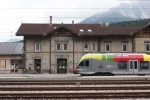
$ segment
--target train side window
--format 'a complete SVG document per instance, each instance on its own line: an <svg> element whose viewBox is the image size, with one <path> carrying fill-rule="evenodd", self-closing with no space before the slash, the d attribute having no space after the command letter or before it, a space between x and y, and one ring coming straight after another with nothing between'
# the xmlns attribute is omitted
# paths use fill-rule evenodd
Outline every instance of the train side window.
<svg viewBox="0 0 150 100"><path fill-rule="evenodd" d="M85 66L89 66L89 60L85 60Z"/></svg>
<svg viewBox="0 0 150 100"><path fill-rule="evenodd" d="M149 62L147 61L141 61L140 64L140 69L149 69Z"/></svg>
<svg viewBox="0 0 150 100"><path fill-rule="evenodd" d="M118 62L118 69L127 69L127 62L125 61L122 61Z"/></svg>
<svg viewBox="0 0 150 100"><path fill-rule="evenodd" d="M133 69L133 61L130 61L130 69Z"/></svg>
<svg viewBox="0 0 150 100"><path fill-rule="evenodd" d="M80 62L79 66L84 67L84 61L83 61L81 62Z"/></svg>

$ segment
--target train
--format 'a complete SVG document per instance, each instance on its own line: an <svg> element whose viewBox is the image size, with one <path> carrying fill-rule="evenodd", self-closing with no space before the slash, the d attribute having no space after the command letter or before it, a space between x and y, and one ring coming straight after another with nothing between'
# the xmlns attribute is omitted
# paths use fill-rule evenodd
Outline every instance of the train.
<svg viewBox="0 0 150 100"><path fill-rule="evenodd" d="M122 75L143 75L150 74L150 56L149 54L139 53L103 53L105 54L97 53L88 53L81 57L82 58L78 61L77 66L73 71L74 74L80 74L81 76L90 75L103 76Z"/></svg>

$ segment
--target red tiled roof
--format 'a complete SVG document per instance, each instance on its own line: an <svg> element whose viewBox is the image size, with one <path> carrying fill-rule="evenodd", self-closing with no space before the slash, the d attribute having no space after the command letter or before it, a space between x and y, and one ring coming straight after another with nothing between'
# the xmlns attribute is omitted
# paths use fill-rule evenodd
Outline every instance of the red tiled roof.
<svg viewBox="0 0 150 100"><path fill-rule="evenodd" d="M84 36L93 36L98 35L96 36L107 35L132 35L132 33L137 31L138 30L140 29L138 28L131 28L127 27L129 28L123 27L101 27L101 25L99 24L73 24L75 25L69 24L54 24L51 26L48 25L50 24L24 24L26 23L22 24L21 25L18 30L16 34L17 36L34 35L43 35L43 33L47 34L51 34L52 33L58 29L63 27L64 28L73 33L77 35ZM81 32L78 30L83 29L84 31L85 32ZM89 32L86 30L91 29L92 31L93 32ZM53 28L56 27L55 29Z"/></svg>

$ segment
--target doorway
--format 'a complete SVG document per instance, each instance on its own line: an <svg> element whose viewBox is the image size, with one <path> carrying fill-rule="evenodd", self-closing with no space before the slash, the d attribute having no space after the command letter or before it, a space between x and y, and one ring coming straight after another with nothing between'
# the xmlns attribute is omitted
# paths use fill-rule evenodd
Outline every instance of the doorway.
<svg viewBox="0 0 150 100"><path fill-rule="evenodd" d="M129 70L131 74L138 74L138 61L136 60L129 60Z"/></svg>
<svg viewBox="0 0 150 100"><path fill-rule="evenodd" d="M40 74L41 72L41 59L34 59L34 73L36 74Z"/></svg>
<svg viewBox="0 0 150 100"><path fill-rule="evenodd" d="M57 59L57 73L65 73L63 74L67 73L67 59L62 58L58 58L60 59Z"/></svg>

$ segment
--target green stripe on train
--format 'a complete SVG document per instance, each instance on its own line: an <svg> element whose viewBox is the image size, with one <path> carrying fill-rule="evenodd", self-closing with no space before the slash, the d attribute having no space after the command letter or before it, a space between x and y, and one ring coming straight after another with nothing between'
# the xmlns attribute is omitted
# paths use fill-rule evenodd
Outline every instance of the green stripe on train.
<svg viewBox="0 0 150 100"><path fill-rule="evenodd" d="M107 54L107 61L111 61L114 62L114 55Z"/></svg>
<svg viewBox="0 0 150 100"><path fill-rule="evenodd" d="M106 61L104 60L106 60L106 55L102 54L102 60Z"/></svg>

